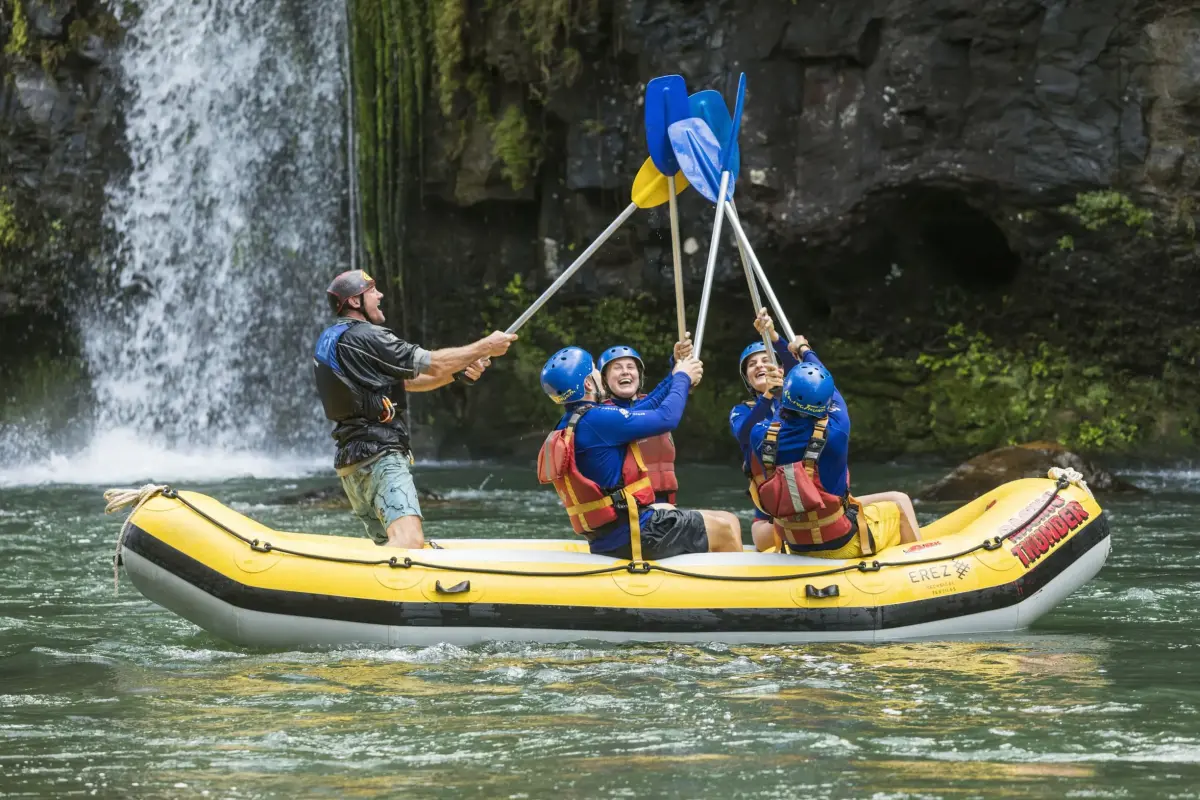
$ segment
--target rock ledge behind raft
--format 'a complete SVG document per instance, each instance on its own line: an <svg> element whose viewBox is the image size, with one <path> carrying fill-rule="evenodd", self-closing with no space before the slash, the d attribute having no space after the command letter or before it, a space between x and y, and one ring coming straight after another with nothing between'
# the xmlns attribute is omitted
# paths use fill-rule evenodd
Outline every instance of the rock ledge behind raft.
<svg viewBox="0 0 1200 800"><path fill-rule="evenodd" d="M923 490L917 495L918 499L932 501L969 501L1004 483L1022 478L1045 477L1048 469L1055 466L1072 468L1082 473L1090 488L1100 493L1138 492L1142 490L1102 469L1056 443L1048 442L1034 442L996 449L975 457L960 465L940 480Z"/></svg>

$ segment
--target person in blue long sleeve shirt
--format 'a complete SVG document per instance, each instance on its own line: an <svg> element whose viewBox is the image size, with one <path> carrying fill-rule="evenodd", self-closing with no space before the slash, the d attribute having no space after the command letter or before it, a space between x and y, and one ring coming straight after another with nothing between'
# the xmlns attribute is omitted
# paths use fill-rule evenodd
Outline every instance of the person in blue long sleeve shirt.
<svg viewBox="0 0 1200 800"><path fill-rule="evenodd" d="M781 386L785 373L798 362L796 358L776 331L771 317L766 308L761 308L753 325L761 336L765 331L771 340L778 367L772 366L765 344L760 341L753 343L744 350L739 366L742 380L754 398L737 404L731 410L729 416L730 430L741 451L743 470L748 471L750 451L749 436L751 431L759 422L772 418L777 408L776 390ZM751 528L752 538L760 551L775 546L772 518L755 507Z"/></svg>
<svg viewBox="0 0 1200 800"><path fill-rule="evenodd" d="M573 438L574 464L581 475L608 493L618 490L623 484L623 468L632 442L672 431L679 424L691 387L702 377L703 367L699 360L690 357L679 360L672 371L668 390L656 408L628 408L603 404L606 394L601 375L586 352L576 348L567 348L551 357L542 373L542 385L552 399L566 406L555 430L562 431L577 412L585 412L576 422ZM681 554L714 551L738 552L742 549L740 521L730 512L657 507L640 509L638 516L643 558L659 559ZM623 514L588 535L591 552L625 559L632 558L630 524Z"/></svg>
<svg viewBox="0 0 1200 800"><path fill-rule="evenodd" d="M608 396L606 403L629 409L650 410L658 408L669 393L672 383L671 372L648 394L640 394L645 375L645 366L639 353L628 345L617 345L605 349L596 364ZM657 503L674 505L679 484L675 469L676 450L670 432L638 441L643 460L649 472ZM692 345L689 334L685 334L682 340L675 343L669 367L691 355Z"/></svg>
<svg viewBox="0 0 1200 800"><path fill-rule="evenodd" d="M916 541L919 529L910 497L902 492L878 493L855 498L856 503L850 503L848 459L851 425L846 401L834 385L827 369L804 337L798 336L788 347L801 358L800 365L812 365L825 375L829 393L821 402L829 402L825 413L798 412L795 399L785 396L772 418L757 423L749 434L749 446L754 457L761 465L768 432L773 424L778 423L774 462L777 471L802 463L818 422L823 418L825 442L818 459L816 472L820 488L829 494L844 499L853 516L860 507L867 519L854 519L855 530L838 540L810 545L788 545L791 551L813 556L836 558L853 558L872 554L863 552L859 537L854 535L859 525L868 525L878 550L899 542ZM798 366L787 377L784 391L792 391L791 386L806 387L799 374L803 366Z"/></svg>

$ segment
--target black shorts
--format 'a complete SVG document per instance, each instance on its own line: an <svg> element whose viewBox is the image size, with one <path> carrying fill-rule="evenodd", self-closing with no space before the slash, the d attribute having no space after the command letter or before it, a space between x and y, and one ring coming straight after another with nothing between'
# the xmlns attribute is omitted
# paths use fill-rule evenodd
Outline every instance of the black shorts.
<svg viewBox="0 0 1200 800"><path fill-rule="evenodd" d="M703 553L709 551L708 539L703 517L698 511L677 509L654 509L650 520L641 527L640 535L643 559L657 560L690 553ZM615 550L598 554L626 560L632 559L631 545L626 544Z"/></svg>

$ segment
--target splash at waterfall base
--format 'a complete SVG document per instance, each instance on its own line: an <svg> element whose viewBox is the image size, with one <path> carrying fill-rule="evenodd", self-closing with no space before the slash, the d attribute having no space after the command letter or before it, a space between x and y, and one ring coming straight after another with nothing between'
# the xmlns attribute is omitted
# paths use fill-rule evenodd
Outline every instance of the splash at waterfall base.
<svg viewBox="0 0 1200 800"><path fill-rule="evenodd" d="M167 489L156 496L149 490L123 529L121 558L129 576L142 594L224 639L241 645L279 648L364 643L392 645L471 644L489 640L735 642L867 641L1024 630L1101 570L1111 545L1107 518L1085 487L1061 480L1026 479L1001 486L922 529L922 541L885 551L869 562L843 562L758 552L694 554L638 564L595 555L579 540L446 540L424 550L384 550L364 540L271 530L204 495Z"/></svg>

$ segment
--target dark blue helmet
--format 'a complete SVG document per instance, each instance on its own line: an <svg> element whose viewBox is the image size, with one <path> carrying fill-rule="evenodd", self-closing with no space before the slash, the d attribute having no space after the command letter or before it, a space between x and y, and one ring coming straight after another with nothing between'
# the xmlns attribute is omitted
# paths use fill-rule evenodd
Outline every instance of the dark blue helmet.
<svg viewBox="0 0 1200 800"><path fill-rule="evenodd" d="M548 396L556 403L562 405L582 400L586 392L584 383L594 370L593 357L582 348L571 346L562 349L548 359L541 372L541 386Z"/></svg>
<svg viewBox="0 0 1200 800"><path fill-rule="evenodd" d="M784 379L780 403L782 407L809 416L820 418L827 416L835 387L833 378L824 367L813 363L801 363L791 369Z"/></svg>
<svg viewBox="0 0 1200 800"><path fill-rule="evenodd" d="M766 346L761 339L750 344L743 350L739 360L739 375L749 391L755 392L745 374L746 363L749 358L755 354L766 351Z"/></svg>

